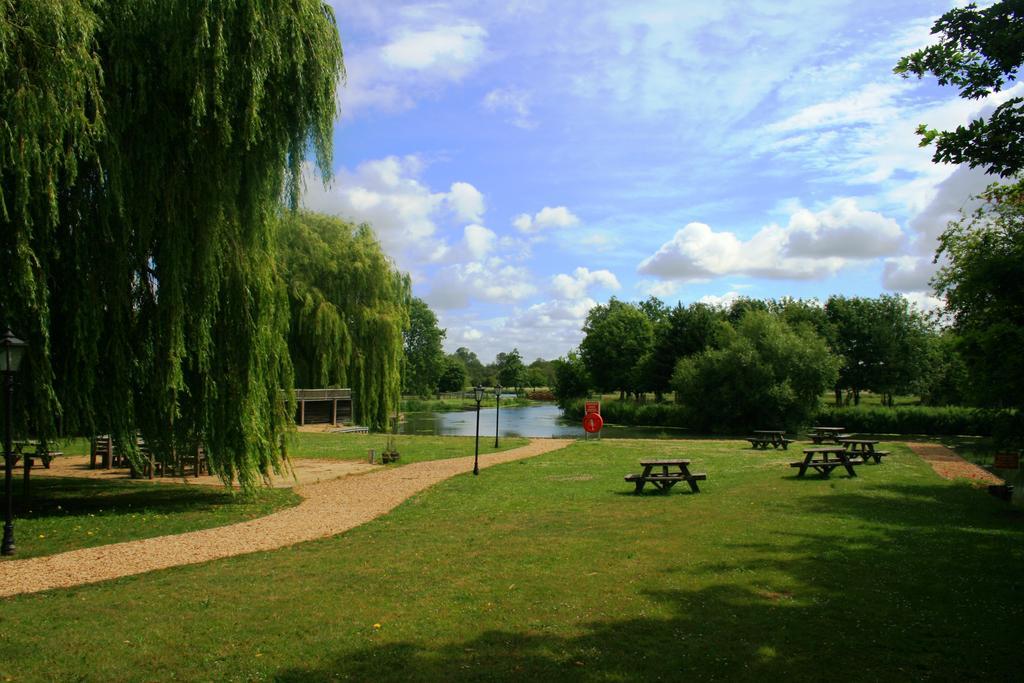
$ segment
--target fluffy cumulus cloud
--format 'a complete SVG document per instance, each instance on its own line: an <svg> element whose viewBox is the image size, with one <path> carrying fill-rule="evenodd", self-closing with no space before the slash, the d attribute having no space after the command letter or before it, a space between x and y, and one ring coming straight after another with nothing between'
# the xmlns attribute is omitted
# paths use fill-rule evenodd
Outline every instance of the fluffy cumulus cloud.
<svg viewBox="0 0 1024 683"><path fill-rule="evenodd" d="M853 199L842 199L815 213L801 208L794 212L786 226L767 225L746 241L729 231L717 232L704 223L693 222L681 229L654 254L643 261L637 270L641 273L672 281L700 281L728 275L740 275L776 279L817 279L833 274L849 263L897 254L904 243L902 231L894 221L876 212L861 210Z"/></svg>
<svg viewBox="0 0 1024 683"><path fill-rule="evenodd" d="M423 297L431 306L440 309L458 309L468 307L473 299L496 303L515 303L535 294L537 290L531 275L527 269L507 264L496 258L485 260L447 266L439 270L432 279L431 290Z"/></svg>
<svg viewBox="0 0 1024 683"><path fill-rule="evenodd" d="M461 220L475 222L480 222L485 211L484 196L472 185L465 182L455 182L451 186L447 201L456 217Z"/></svg>
<svg viewBox="0 0 1024 683"><path fill-rule="evenodd" d="M494 250L497 240L497 235L492 231L485 227L475 224L464 227L464 241L468 252L472 259L479 261L483 259Z"/></svg>
<svg viewBox="0 0 1024 683"><path fill-rule="evenodd" d="M706 304L715 307L721 307L726 308L732 305L738 299L742 296L739 291L729 291L721 295L706 295L699 298L698 303Z"/></svg>
<svg viewBox="0 0 1024 683"><path fill-rule="evenodd" d="M579 224L579 218L564 206L545 207L532 216L525 213L521 214L514 219L513 224L520 231L526 233L537 233L547 230L568 228Z"/></svg>
<svg viewBox="0 0 1024 683"><path fill-rule="evenodd" d="M495 234L478 224L484 211L483 195L472 185L465 182L453 182L449 192L434 192L419 178L424 165L417 156L393 157L363 162L353 171L344 168L336 172L334 181L325 189L309 168L306 173L306 192L302 201L307 209L338 216L357 223L366 222L372 225L387 253L394 257L402 269L411 270L421 263L436 263L452 256L452 247L442 233L441 227L448 216L460 221L469 221L474 224L463 232L465 247L479 259L491 249L496 238Z"/></svg>
<svg viewBox="0 0 1024 683"><path fill-rule="evenodd" d="M601 287L608 289L617 290L621 288L621 284L614 274L606 269L591 271L585 267L577 267L572 275L564 274L558 274L552 280L552 288L557 295L565 299L578 299L585 296L590 287Z"/></svg>
<svg viewBox="0 0 1024 683"><path fill-rule="evenodd" d="M590 309L597 304L595 300L585 297L574 301L556 299L536 303L523 307L515 307L510 314L488 321L482 335L469 344L482 359L490 359L500 352L506 352L516 347L527 362L538 357L549 359L562 355L570 348L578 346L582 338L581 328ZM442 323L460 329L474 328L461 326L458 318L442 315ZM445 347L456 348L460 344L449 339Z"/></svg>
<svg viewBox="0 0 1024 683"><path fill-rule="evenodd" d="M878 213L859 209L854 199L842 199L817 214L803 208L792 215L788 225L787 255L812 257L839 256L854 259L865 259L889 255L901 250L905 242L903 233L895 221Z"/></svg>
<svg viewBox="0 0 1024 683"><path fill-rule="evenodd" d="M974 198L993 181L993 177L985 174L982 170L960 166L928 194L930 201L907 223L914 241L908 254L886 260L882 281L884 286L888 289L905 293L916 293L921 297L930 296L930 281L941 264L935 262L935 253L938 243L938 238L950 222L970 213L978 206L978 200ZM922 307L934 307L926 300Z"/></svg>

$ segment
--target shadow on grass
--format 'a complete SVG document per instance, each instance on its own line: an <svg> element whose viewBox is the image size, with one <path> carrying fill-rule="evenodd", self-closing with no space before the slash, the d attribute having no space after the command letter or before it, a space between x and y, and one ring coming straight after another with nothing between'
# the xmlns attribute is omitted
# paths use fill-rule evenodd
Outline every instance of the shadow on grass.
<svg viewBox="0 0 1024 683"><path fill-rule="evenodd" d="M167 514L195 510L199 507L220 505L237 502L237 498L225 491L194 486L178 486L137 482L92 480L81 478L39 477L31 481L31 494L27 502L23 496L19 481L14 487L14 504L19 516L32 518L59 517L93 514L101 511L105 514L131 514L146 510L154 513Z"/></svg>
<svg viewBox="0 0 1024 683"><path fill-rule="evenodd" d="M756 544L731 544L736 559L687 568L714 584L698 589L640 590L652 607L629 607L638 617L525 627L519 630L488 630L472 638L439 644L412 642L371 644L334 655L326 666L277 671L274 680L285 682L332 680L510 680L606 681L712 679L741 680L1019 680L1022 663L1018 638L1024 613L1018 578L1024 574L1024 528L1019 514L967 487L947 486L881 485L863 493L834 493L810 499L809 523Z"/></svg>

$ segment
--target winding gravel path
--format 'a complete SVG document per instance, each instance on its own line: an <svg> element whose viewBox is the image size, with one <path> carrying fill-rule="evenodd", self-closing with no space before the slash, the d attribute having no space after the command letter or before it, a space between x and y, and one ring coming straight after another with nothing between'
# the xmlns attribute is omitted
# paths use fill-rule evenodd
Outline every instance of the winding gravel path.
<svg viewBox="0 0 1024 683"><path fill-rule="evenodd" d="M973 480L985 484L1000 484L1004 483L1002 479L990 472L976 465L965 460L946 446L932 443L907 443L911 450L928 463L939 476L950 480L961 478Z"/></svg>
<svg viewBox="0 0 1024 683"><path fill-rule="evenodd" d="M50 556L3 562L0 566L0 597L93 583L180 565L193 564L252 552L272 550L302 542L339 534L382 515L413 495L443 480L471 470L472 456L418 463L297 487L296 491L305 499L296 506L252 521L176 535L164 536L77 550ZM562 439L534 439L526 446L480 457L480 468L538 455L565 447L573 441Z"/></svg>

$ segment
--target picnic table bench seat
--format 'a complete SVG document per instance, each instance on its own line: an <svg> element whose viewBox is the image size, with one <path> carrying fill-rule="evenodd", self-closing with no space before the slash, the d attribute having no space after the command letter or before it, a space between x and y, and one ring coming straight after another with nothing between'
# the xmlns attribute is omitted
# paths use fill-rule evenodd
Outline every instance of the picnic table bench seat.
<svg viewBox="0 0 1024 683"><path fill-rule="evenodd" d="M651 483L666 492L672 488L675 484L684 481L688 482L694 492L700 492L696 482L699 481L707 480L707 474L702 472L686 474L673 472L668 474L653 472L647 475L640 473L635 473L624 476L625 481L635 483L637 493L641 492L645 483Z"/></svg>
<svg viewBox="0 0 1024 683"><path fill-rule="evenodd" d="M707 474L702 472L694 473L690 472L688 466L690 462L688 459L655 459L651 460L641 460L640 464L644 468L643 473L635 473L624 476L625 481L635 483L635 493L640 494L643 490L645 484L650 483L663 492L667 492L677 483L681 481L687 482L694 493L699 493L698 481L707 480Z"/></svg>
<svg viewBox="0 0 1024 683"><path fill-rule="evenodd" d="M866 461L869 457L874 459L875 463L881 464L881 457L890 455L890 451L869 451L864 453L863 454L863 460Z"/></svg>
<svg viewBox="0 0 1024 683"><path fill-rule="evenodd" d="M839 434L808 434L807 436L813 443L818 444L828 441L838 443L838 440L850 438L854 435L850 433L841 433Z"/></svg>
<svg viewBox="0 0 1024 683"><path fill-rule="evenodd" d="M775 448L780 447L786 450L789 444L794 442L794 439L784 438L776 438L760 436L750 436L745 438L748 442L749 441L754 449L766 450L770 446Z"/></svg>

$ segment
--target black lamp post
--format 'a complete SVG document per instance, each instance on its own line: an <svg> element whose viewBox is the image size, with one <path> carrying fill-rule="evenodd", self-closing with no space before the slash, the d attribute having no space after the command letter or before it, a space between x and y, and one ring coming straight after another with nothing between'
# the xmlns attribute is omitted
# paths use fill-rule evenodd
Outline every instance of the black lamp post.
<svg viewBox="0 0 1024 683"><path fill-rule="evenodd" d="M473 475L478 475L479 473L478 459L479 453L479 441L480 407L484 392L483 388L479 385L474 388L474 397L477 407L475 449Z"/></svg>
<svg viewBox="0 0 1024 683"><path fill-rule="evenodd" d="M495 442L494 446L497 450L499 446L499 429L500 407L500 400L502 388L500 384L495 387L496 405L496 415L495 438Z"/></svg>
<svg viewBox="0 0 1024 683"><path fill-rule="evenodd" d="M15 551L13 524L12 470L13 466L12 435L11 431L14 376L20 365L27 343L13 336L9 328L0 339L0 371L3 375L5 390L5 437L4 448L5 470L5 521L2 544L0 548L0 555L13 555Z"/></svg>

